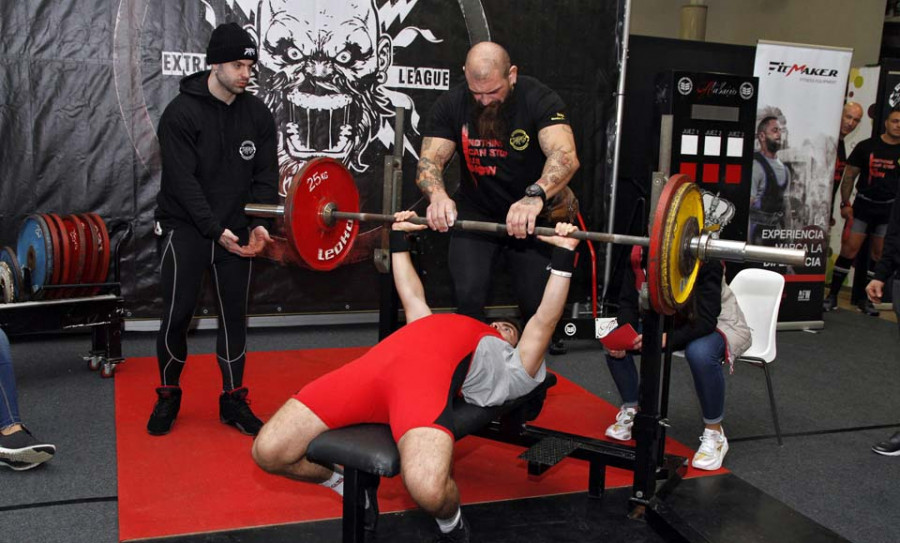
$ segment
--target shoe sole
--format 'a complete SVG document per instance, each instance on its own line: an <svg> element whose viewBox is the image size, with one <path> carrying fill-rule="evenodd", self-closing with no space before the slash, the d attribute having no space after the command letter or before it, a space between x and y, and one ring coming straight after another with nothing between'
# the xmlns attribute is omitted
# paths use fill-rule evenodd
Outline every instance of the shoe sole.
<svg viewBox="0 0 900 543"><path fill-rule="evenodd" d="M632 435L630 433L626 436L622 436L613 434L606 431L605 435L610 438L619 441L629 441L632 439Z"/></svg>
<svg viewBox="0 0 900 543"><path fill-rule="evenodd" d="M880 455L887 456L900 456L900 450L889 452L882 451L876 450L873 446L872 451Z"/></svg>
<svg viewBox="0 0 900 543"><path fill-rule="evenodd" d="M245 435L251 436L255 436L259 433L252 433L246 430L243 426L236 422L220 418L220 422L226 425L232 426L240 432Z"/></svg>
<svg viewBox="0 0 900 543"><path fill-rule="evenodd" d="M7 461L0 459L0 466L4 466L16 471L23 471L28 470L34 468L43 463L44 462L39 462L31 463Z"/></svg>
<svg viewBox="0 0 900 543"><path fill-rule="evenodd" d="M159 431L155 431L151 430L148 426L147 430L148 434L154 436L161 436L169 434L174 426L174 419L172 423L167 429Z"/></svg>
<svg viewBox="0 0 900 543"><path fill-rule="evenodd" d="M696 469L707 471L713 471L717 470L721 468L724 460L724 458L729 449L727 440L723 445L721 454L717 463L711 466L705 467L697 466L692 460L691 466Z"/></svg>
<svg viewBox="0 0 900 543"><path fill-rule="evenodd" d="M56 450L55 446L47 444L42 444L16 449L9 449L0 447L0 462L4 462L8 466L8 462L32 464L37 464L45 462L53 457Z"/></svg>

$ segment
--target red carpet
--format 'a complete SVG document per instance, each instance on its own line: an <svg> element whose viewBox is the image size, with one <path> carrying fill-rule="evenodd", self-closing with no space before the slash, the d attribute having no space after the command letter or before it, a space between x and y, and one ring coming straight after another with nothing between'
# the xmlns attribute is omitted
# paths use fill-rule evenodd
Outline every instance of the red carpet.
<svg viewBox="0 0 900 543"><path fill-rule="evenodd" d="M250 455L251 438L218 421L218 401L221 379L213 354L192 356L182 378L184 393L181 411L170 435L162 437L149 436L144 428L155 399L154 387L159 383L155 358L132 358L117 368L115 389L118 466L118 494L120 541L341 517L340 498L330 490L317 486L294 482L266 474L255 466ZM528 477L525 462L516 459L522 448L469 436L456 446L455 474L465 504L586 491L588 463L568 458L539 478ZM362 354L367 348L336 349L250 353L245 378L254 410L264 421L304 383ZM613 420L618 409L563 378L552 388L536 425L593 437L602 437L604 428ZM379 504L382 512L415 508L398 477L384 480L379 490ZM607 487L631 485L631 472L608 468ZM685 456L693 455L688 448L669 439L666 451Z"/></svg>

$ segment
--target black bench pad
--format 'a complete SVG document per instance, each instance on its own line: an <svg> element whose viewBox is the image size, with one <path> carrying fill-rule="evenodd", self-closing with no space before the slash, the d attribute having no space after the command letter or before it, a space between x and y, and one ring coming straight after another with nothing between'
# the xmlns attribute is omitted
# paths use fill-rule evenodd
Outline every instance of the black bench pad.
<svg viewBox="0 0 900 543"><path fill-rule="evenodd" d="M327 431L318 436L309 444L307 455L309 460L326 465L337 464L371 474L388 477L398 475L400 468L399 454L388 424L360 424ZM528 394L499 406L489 407L479 407L467 403L460 398L454 399L454 436L459 439L479 430L491 422L514 412L522 415L522 424L537 417L547 390L557 382L556 376L548 371L545 381Z"/></svg>

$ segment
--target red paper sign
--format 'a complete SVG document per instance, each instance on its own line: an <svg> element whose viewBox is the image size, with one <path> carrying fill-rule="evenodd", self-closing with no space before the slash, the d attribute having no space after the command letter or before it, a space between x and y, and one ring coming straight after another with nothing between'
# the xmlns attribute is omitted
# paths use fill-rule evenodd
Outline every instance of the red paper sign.
<svg viewBox="0 0 900 543"><path fill-rule="evenodd" d="M630 323L618 328L604 337L600 338L601 342L607 350L614 351L629 350L633 348L634 340L638 335Z"/></svg>

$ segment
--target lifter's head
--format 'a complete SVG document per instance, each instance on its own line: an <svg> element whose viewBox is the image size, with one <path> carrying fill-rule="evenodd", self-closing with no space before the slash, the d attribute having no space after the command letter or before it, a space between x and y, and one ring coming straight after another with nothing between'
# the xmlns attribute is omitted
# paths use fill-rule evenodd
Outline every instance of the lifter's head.
<svg viewBox="0 0 900 543"><path fill-rule="evenodd" d="M514 347L517 345L521 337L521 326L516 319L506 318L494 319L489 325L498 331L503 338Z"/></svg>

